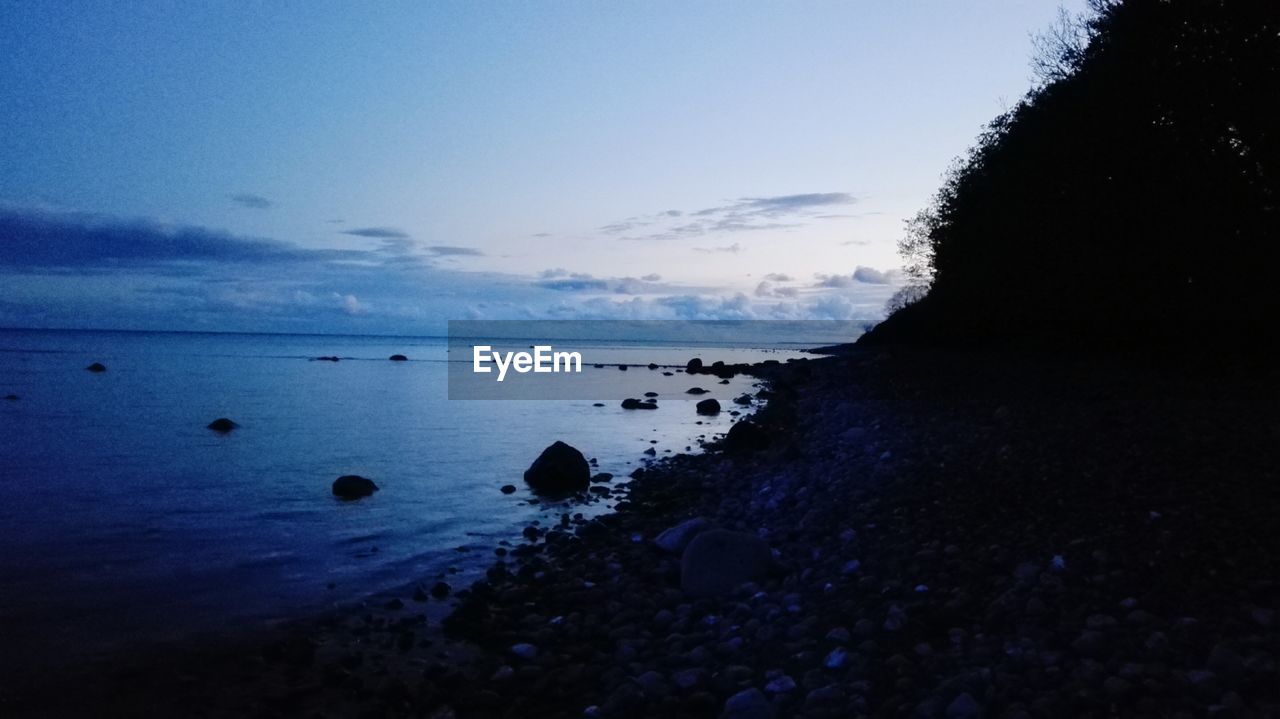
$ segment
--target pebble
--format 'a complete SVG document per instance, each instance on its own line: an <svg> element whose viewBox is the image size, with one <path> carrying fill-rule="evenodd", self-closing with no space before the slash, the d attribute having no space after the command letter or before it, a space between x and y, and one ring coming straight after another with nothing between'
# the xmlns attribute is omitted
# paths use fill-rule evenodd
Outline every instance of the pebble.
<svg viewBox="0 0 1280 719"><path fill-rule="evenodd" d="M772 719L776 715L773 706L759 689L751 688L739 692L729 697L725 702L723 710L720 715L720 719Z"/></svg>
<svg viewBox="0 0 1280 719"><path fill-rule="evenodd" d="M518 643L510 647L511 654L519 658L526 660L534 660L538 655L538 649L535 645L527 643Z"/></svg>

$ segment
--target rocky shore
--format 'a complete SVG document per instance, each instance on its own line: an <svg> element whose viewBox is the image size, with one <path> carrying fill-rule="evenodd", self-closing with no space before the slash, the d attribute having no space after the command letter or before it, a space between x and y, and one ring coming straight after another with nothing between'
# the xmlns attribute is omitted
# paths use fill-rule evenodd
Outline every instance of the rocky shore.
<svg viewBox="0 0 1280 719"><path fill-rule="evenodd" d="M656 462L611 492L624 497L615 513L588 522L572 516L525 529L478 584L457 593L453 613L421 588L255 642L142 659L117 673L85 680L96 705L39 697L40 705L10 703L15 713L52 714L76 704L141 715L520 717L831 717L1280 716L1280 597L1277 373L1269 368L1191 368L1025 356L869 350L755 370L770 382L769 406L715 451ZM694 561L685 556L702 535L711 536ZM717 580L739 574L753 580L726 588ZM765 546L766 557L737 543Z"/></svg>

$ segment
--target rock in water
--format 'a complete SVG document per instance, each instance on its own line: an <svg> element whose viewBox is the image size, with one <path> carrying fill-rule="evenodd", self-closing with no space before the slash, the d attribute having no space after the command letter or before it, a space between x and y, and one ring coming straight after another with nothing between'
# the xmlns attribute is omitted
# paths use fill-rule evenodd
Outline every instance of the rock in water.
<svg viewBox="0 0 1280 719"><path fill-rule="evenodd" d="M406 355L400 354L394 354L389 357L389 361L394 361L401 362L409 360Z"/></svg>
<svg viewBox="0 0 1280 719"><path fill-rule="evenodd" d="M240 426L230 419L224 417L216 419L207 425L207 428L220 433L227 433Z"/></svg>
<svg viewBox="0 0 1280 719"><path fill-rule="evenodd" d="M332 486L332 493L337 497L347 500L353 500L369 496L380 489L373 481L365 477L354 475L344 475L335 480Z"/></svg>
<svg viewBox="0 0 1280 719"><path fill-rule="evenodd" d="M105 372L108 369L100 363L96 362L86 367L86 370L90 372L97 373Z"/></svg>
<svg viewBox="0 0 1280 719"><path fill-rule="evenodd" d="M10 401L16 401L20 399L19 395L13 394L9 394L5 396L5 400Z"/></svg>
<svg viewBox="0 0 1280 719"><path fill-rule="evenodd" d="M703 363L701 359L697 357L690 359L686 365L686 372L692 374L701 371L703 367Z"/></svg>
<svg viewBox="0 0 1280 719"><path fill-rule="evenodd" d="M683 554L681 566L681 586L687 593L699 597L711 597L727 594L743 583L763 579L774 565L768 544L753 534L715 529L699 533L690 541Z"/></svg>
<svg viewBox="0 0 1280 719"><path fill-rule="evenodd" d="M686 393L692 395L699 395L708 393L708 390L700 387L694 387L687 390Z"/></svg>
<svg viewBox="0 0 1280 719"><path fill-rule="evenodd" d="M621 407L624 409L657 409L657 405L653 400L643 401L633 398L628 398L622 401Z"/></svg>
<svg viewBox="0 0 1280 719"><path fill-rule="evenodd" d="M654 543L660 548L668 552L679 555L696 535L711 528L711 522L703 517L694 517L664 531L655 538Z"/></svg>
<svg viewBox="0 0 1280 719"><path fill-rule="evenodd" d="M721 407L719 403L716 399L707 399L698 402L696 406L696 412L700 415L717 415L721 411Z"/></svg>
<svg viewBox="0 0 1280 719"><path fill-rule="evenodd" d="M590 484L590 468L586 459L579 450L561 441L557 441L544 450L524 474L525 481L535 492L564 493L585 490Z"/></svg>

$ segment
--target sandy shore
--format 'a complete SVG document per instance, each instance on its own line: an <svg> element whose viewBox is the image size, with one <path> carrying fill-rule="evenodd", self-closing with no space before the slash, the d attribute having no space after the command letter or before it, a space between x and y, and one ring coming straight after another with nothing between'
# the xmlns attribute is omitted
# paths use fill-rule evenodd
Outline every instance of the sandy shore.
<svg viewBox="0 0 1280 719"><path fill-rule="evenodd" d="M364 608L294 625L273 635L166 649L7 690L2 707L8 715L365 716L555 717L1134 716L1268 716L1280 714L1280 618L1280 517L1280 415L1274 370L1153 367L1133 360L1108 364L1024 356L859 350L842 356L761 370L772 382L772 401L760 417L761 435L734 451L672 458L638 475L613 516L528 528L482 582L461 593L455 613L441 622L447 603L410 591L370 600ZM723 595L697 598L682 590L681 557L654 544L660 532L692 518L761 539L773 554L772 570Z"/></svg>

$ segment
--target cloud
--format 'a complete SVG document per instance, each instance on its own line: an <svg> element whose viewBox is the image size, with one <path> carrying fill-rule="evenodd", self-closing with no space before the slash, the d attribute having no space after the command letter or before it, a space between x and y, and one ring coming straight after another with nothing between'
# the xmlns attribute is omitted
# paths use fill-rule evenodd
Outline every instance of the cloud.
<svg viewBox="0 0 1280 719"><path fill-rule="evenodd" d="M811 221L837 218L843 215L819 214L818 209L856 203L858 198L846 192L828 192L759 197L743 197L725 204L693 211L667 210L651 215L632 217L597 228L599 232L628 240L671 240L715 234L745 232L786 230L802 226Z"/></svg>
<svg viewBox="0 0 1280 719"><path fill-rule="evenodd" d="M367 227L345 230L342 234L371 238L407 239L411 236L402 230L390 227Z"/></svg>
<svg viewBox="0 0 1280 719"><path fill-rule="evenodd" d="M369 259L371 253L355 250L327 250L305 249L291 243L273 240L242 237L194 226L169 226L145 220L123 220L88 214L52 214L0 210L0 267L18 270L57 269L84 271L96 270L107 271L121 268L166 266L177 273L188 264L202 262L274 264L297 262L320 262Z"/></svg>
<svg viewBox="0 0 1280 719"><path fill-rule="evenodd" d="M591 290L598 291L607 291L610 287L608 281L602 279L579 278L575 279L562 279L539 281L536 285L549 290L578 292Z"/></svg>
<svg viewBox="0 0 1280 719"><path fill-rule="evenodd" d="M784 273L770 273L766 275L764 279L775 282L788 282L793 281L794 278Z"/></svg>
<svg viewBox="0 0 1280 719"><path fill-rule="evenodd" d="M672 286L660 283L662 277L657 274L649 274L639 278L629 277L598 278L588 273L572 273L560 268L541 271L538 275L538 280L532 284L539 288L563 292L628 295L654 295L674 290Z"/></svg>
<svg viewBox="0 0 1280 719"><path fill-rule="evenodd" d="M850 275L831 275L819 273L814 275L818 282L813 287L822 288L847 288L854 286L854 278Z"/></svg>
<svg viewBox="0 0 1280 719"><path fill-rule="evenodd" d="M697 252L710 253L729 253L736 254L742 251L740 244L736 242L728 246L708 247L696 247L692 249Z"/></svg>
<svg viewBox="0 0 1280 719"><path fill-rule="evenodd" d="M268 209L273 207L274 203L266 197L251 193L230 194L229 199L247 208L256 209Z"/></svg>
<svg viewBox="0 0 1280 719"><path fill-rule="evenodd" d="M745 294L724 286L701 287L664 283L657 273L636 277L598 277L557 267L529 275L457 270L431 264L440 254L405 237L381 237L364 249L318 249L278 240L240 236L214 229L88 214L0 208L0 326L282 332L323 332L401 334L440 334L446 319L469 317L488 319L589 318L628 319L795 319L848 316L875 319L895 286L869 284L848 278L847 286L832 288L779 286L777 278Z"/></svg>
<svg viewBox="0 0 1280 719"><path fill-rule="evenodd" d="M797 297L799 293L796 287L779 287L766 280L760 282L754 290L755 297L783 297L792 298Z"/></svg>
<svg viewBox="0 0 1280 719"><path fill-rule="evenodd" d="M883 272L871 267L857 266L853 274L853 279L859 282L871 284L889 284L893 281L892 272Z"/></svg>
<svg viewBox="0 0 1280 719"><path fill-rule="evenodd" d="M345 314L352 315L358 315L365 314L369 309L366 305L362 304L358 298L352 294L348 294L342 295L334 292L334 297L339 301L341 309Z"/></svg>
<svg viewBox="0 0 1280 719"><path fill-rule="evenodd" d="M743 198L733 205L723 208L734 212L772 217L788 215L820 207L853 204L857 199L848 193L840 192L829 193L809 193L767 197Z"/></svg>
<svg viewBox="0 0 1280 719"><path fill-rule="evenodd" d="M423 248L436 256L484 256L484 252L475 248L459 246L449 246L438 245Z"/></svg>

